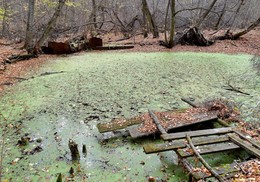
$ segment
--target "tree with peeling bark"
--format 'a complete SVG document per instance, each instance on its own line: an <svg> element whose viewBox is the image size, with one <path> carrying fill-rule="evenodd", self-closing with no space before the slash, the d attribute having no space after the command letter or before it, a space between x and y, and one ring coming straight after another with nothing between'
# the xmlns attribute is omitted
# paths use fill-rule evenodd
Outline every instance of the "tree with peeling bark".
<svg viewBox="0 0 260 182"><path fill-rule="evenodd" d="M62 9L65 4L66 0L59 0L58 3L57 7L52 17L49 21L42 35L35 45L34 48L34 52L32 53L37 55L41 53L41 47L44 42L49 35L50 33L53 29L59 16L60 16Z"/></svg>
<svg viewBox="0 0 260 182"><path fill-rule="evenodd" d="M34 14L35 4L35 0L29 0L28 3L28 14L27 21L26 36L24 45L24 49L25 47L27 51L29 53L31 53L33 49L33 28Z"/></svg>

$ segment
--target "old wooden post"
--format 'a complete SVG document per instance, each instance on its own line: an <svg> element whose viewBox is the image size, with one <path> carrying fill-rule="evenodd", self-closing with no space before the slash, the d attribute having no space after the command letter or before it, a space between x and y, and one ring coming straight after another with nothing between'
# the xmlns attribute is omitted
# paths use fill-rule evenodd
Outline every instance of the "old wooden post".
<svg viewBox="0 0 260 182"><path fill-rule="evenodd" d="M78 148L78 146L74 141L70 139L69 142L69 147L71 152L72 160L75 161L80 160L80 156Z"/></svg>

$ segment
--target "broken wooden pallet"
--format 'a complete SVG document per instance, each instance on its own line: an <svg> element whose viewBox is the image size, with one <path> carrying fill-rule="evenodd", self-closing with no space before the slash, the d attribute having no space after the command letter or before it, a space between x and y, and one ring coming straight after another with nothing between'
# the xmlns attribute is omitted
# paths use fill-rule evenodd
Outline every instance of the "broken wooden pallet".
<svg viewBox="0 0 260 182"><path fill-rule="evenodd" d="M236 161L230 164L224 164L217 167L213 167L214 170L221 176L225 179L229 179L236 175L240 170L239 166L241 166L247 162L250 162L254 160L248 160L250 161L240 162L241 163L236 162ZM181 159L180 162L188 171L188 172L193 180L198 181L202 179L204 179L212 177L212 175L208 173L204 173L206 172L196 170L187 160L188 159ZM188 181L192 181L191 179Z"/></svg>
<svg viewBox="0 0 260 182"><path fill-rule="evenodd" d="M260 158L260 147L257 142L252 139L249 139L245 136L231 127L226 128L221 128L202 130L174 133L161 135L166 143L158 144L150 144L144 146L144 153L148 154L173 150L176 152L179 157L182 164L188 171L190 175L190 181L195 180L205 179L211 177L214 172L214 177L218 176L217 177L221 179L221 181L226 180L226 178L231 177L237 173L240 169L235 167L234 163L230 164L222 165L213 168L208 165L203 158L202 155L238 149L243 149L255 157ZM197 170L188 162L187 158L193 157L197 157L197 154L204 163L205 161L205 167L213 173L202 173L203 170ZM192 147L190 146L190 142L192 142ZM170 142L167 141L170 140Z"/></svg>
<svg viewBox="0 0 260 182"><path fill-rule="evenodd" d="M138 116L130 119L115 119L110 122L106 123L98 123L97 127L100 133L102 133L114 131L122 129L127 129L129 132L132 138L138 138L151 135L160 133L163 134L167 134L166 132L170 131L171 130L185 127L190 126L201 124L214 121L218 121L218 118L216 112L205 112L197 114L194 114L190 116L190 120L186 121L184 121L180 120L173 124L170 124L167 128L163 128L161 125L159 120L155 114L151 111L149 111L150 117L153 121L156 126L157 126L157 130L147 132L141 131L138 129L144 125L142 125L143 121L142 117ZM178 110L176 111L169 111L164 113L180 113L186 110ZM133 126L131 128L127 128L131 126ZM135 126L132 125L137 125Z"/></svg>
<svg viewBox="0 0 260 182"><path fill-rule="evenodd" d="M179 140L174 140L170 142L159 144L148 144L143 146L144 152L147 154L162 152L171 150L175 150L186 147L187 146L187 142L186 139L177 139ZM194 145L215 144L214 143L226 142L229 141L229 137L225 135L214 135L210 136L206 136L208 137L203 136L201 137L197 137L193 139Z"/></svg>
<svg viewBox="0 0 260 182"><path fill-rule="evenodd" d="M184 138L188 135L190 135L192 137L201 136L205 136L219 134L223 134L231 132L233 129L233 127L227 127L225 128L218 128L202 130L190 131L185 132L173 133L169 134L161 135L161 138L164 140L173 140L177 139Z"/></svg>
<svg viewBox="0 0 260 182"><path fill-rule="evenodd" d="M181 128L194 125L201 124L214 121L217 121L218 119L217 115L214 115L203 114L199 115L193 116L197 118L188 123L183 121L179 121L175 126L169 126L169 127L165 129L167 132L170 130ZM129 128L129 132L132 138L137 138L144 137L156 134L168 135L167 133L163 133L158 130L156 131L144 132L140 131L140 127L142 126L138 125L140 126L135 126L130 129Z"/></svg>

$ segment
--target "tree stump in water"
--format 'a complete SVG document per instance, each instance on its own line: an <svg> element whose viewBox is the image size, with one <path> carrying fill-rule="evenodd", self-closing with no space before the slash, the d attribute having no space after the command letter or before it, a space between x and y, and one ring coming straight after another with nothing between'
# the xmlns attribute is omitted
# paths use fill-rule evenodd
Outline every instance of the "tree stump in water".
<svg viewBox="0 0 260 182"><path fill-rule="evenodd" d="M69 147L71 152L72 160L75 161L80 160L80 156L78 148L78 146L74 141L70 139L69 142Z"/></svg>
<svg viewBox="0 0 260 182"><path fill-rule="evenodd" d="M190 45L205 46L209 46L213 44L215 42L206 39L202 33L201 33L197 27L194 27L190 28L184 31L184 32L180 38L179 37L178 43L182 44L183 45Z"/></svg>

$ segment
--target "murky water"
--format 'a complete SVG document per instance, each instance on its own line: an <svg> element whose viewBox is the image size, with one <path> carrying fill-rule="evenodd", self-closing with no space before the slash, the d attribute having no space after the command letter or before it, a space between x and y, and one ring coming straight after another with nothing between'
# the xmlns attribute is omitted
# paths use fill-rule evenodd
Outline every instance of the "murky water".
<svg viewBox="0 0 260 182"><path fill-rule="evenodd" d="M143 143L158 142L158 139L151 139L133 140L123 133L117 133L99 134L95 124L99 122L107 122L114 118L124 117L129 118L145 112L149 109L158 110L169 110L188 107L185 103L181 102L180 97L191 97L199 101L215 98L224 98L234 101L242 112L242 117L248 121L255 121L259 118L260 96L260 77L255 74L249 61L251 55L236 55L193 53L101 53L97 52L62 58L55 60L50 60L36 73L29 73L26 80L7 90L6 94L0 99L0 107L2 115L7 119L1 118L1 142L5 140L3 159L3 179L12 179L12 181L55 181L60 172L64 179L70 178L69 170L73 166L75 175L74 181L146 181L149 176L170 181L186 181L187 178L181 167L177 166L175 155L171 152L148 155L144 154L142 147ZM69 138L77 142L81 155L80 164L72 163L68 144ZM223 89L228 84L239 87L245 92L250 93L249 96ZM18 140L26 135L32 139L27 147L16 146ZM43 150L30 155L28 154L39 145ZM87 145L87 155L82 155L82 145Z"/></svg>

